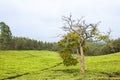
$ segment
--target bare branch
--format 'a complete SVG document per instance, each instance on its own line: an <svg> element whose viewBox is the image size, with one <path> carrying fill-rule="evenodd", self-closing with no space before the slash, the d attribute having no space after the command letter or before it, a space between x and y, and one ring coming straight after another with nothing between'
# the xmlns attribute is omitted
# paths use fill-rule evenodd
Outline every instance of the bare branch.
<svg viewBox="0 0 120 80"><path fill-rule="evenodd" d="M98 23L94 24L86 24L85 19L84 21L82 16L79 20L78 18L77 21L72 19L72 15L71 15L68 17L63 16L63 19L67 25L64 26L64 29L69 30L67 31L73 32L77 34L85 40L89 39L93 37L94 37L95 34L96 36L97 26L99 25L100 21Z"/></svg>

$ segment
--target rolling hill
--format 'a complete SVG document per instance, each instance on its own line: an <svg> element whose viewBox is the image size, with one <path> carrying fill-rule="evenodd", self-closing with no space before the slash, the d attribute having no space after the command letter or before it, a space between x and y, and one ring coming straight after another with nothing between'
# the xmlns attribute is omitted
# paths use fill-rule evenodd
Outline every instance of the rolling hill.
<svg viewBox="0 0 120 80"><path fill-rule="evenodd" d="M79 64L75 66L71 66L67 67L65 66L61 63L62 61L57 52L47 51L36 51L32 50L20 51L15 51L9 50L11 51L0 51L0 80L120 80L120 53L111 54L107 55L97 56L86 56L86 72L83 74L79 72Z"/></svg>

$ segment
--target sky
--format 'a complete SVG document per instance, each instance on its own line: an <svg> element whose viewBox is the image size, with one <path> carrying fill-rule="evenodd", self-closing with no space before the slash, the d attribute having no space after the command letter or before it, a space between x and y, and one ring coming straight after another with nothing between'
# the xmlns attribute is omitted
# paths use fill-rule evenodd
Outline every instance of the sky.
<svg viewBox="0 0 120 80"><path fill-rule="evenodd" d="M120 37L120 0L0 0L0 22L2 21L6 23L10 28L13 35L14 36L31 38L32 39L43 41L52 42L56 42L60 40L60 37L58 37L59 34L63 34L63 32L61 28L63 25L62 16L69 16L71 13L74 19L78 19L82 17L80 16L84 16L86 22L91 23L96 23L100 21L101 21L100 25L98 26L101 32L105 32L109 30L110 27L111 31L111 38L116 38Z"/></svg>

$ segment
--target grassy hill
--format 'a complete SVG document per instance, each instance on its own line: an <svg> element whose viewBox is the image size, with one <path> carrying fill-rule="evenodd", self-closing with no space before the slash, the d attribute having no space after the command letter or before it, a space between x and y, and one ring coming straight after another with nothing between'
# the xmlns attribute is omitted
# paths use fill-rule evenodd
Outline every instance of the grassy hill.
<svg viewBox="0 0 120 80"><path fill-rule="evenodd" d="M31 51L0 51L0 80L37 80L120 80L120 53L110 54L111 55L95 56L87 56L86 59L86 72L83 74L79 72L79 64L75 66L66 67L62 64L59 63L62 62L61 58L60 58L58 53L50 51L33 51L29 50Z"/></svg>

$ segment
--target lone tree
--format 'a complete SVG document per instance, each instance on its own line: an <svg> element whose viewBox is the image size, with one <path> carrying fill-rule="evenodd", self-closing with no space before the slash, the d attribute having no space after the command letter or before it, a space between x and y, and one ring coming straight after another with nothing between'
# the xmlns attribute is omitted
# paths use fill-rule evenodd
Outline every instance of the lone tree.
<svg viewBox="0 0 120 80"><path fill-rule="evenodd" d="M0 49L10 49L10 43L12 38L12 34L8 25L7 26L4 22L0 22Z"/></svg>
<svg viewBox="0 0 120 80"><path fill-rule="evenodd" d="M67 34L67 35L62 37L64 38L57 43L63 47L63 44L64 45L68 43L69 45L69 46L67 46L67 49L64 49L64 51L61 51L60 54L63 53L61 54L66 54L68 51L69 50L74 47L74 48L77 47L78 51L78 59L79 57L81 68L80 66L80 71L84 73L85 71L85 61L83 47L85 46L85 42L88 40L92 40L91 39L95 40L97 38L101 38L101 39L105 36L99 37L99 32L97 26L98 28L98 24L101 22L99 22L95 24L87 24L83 18L82 18L78 20L74 20L72 19L72 15L68 16L70 17L62 17L62 20L65 22L63 27L62 27L65 32L66 30ZM69 37L70 33L72 33L71 37L72 36L75 36L71 38ZM64 55L62 55L62 58L67 61L66 58L63 58ZM73 62L75 62L74 64L78 63L76 61L75 59ZM67 62L64 64L68 64ZM71 47L70 44L71 44L72 44ZM70 48L68 50L68 47ZM71 62L73 60L69 61ZM64 46L65 48L66 46ZM73 39L75 40L72 40Z"/></svg>

